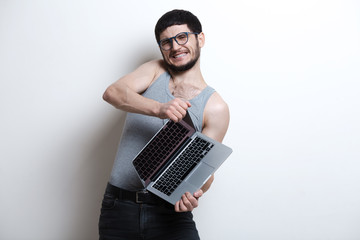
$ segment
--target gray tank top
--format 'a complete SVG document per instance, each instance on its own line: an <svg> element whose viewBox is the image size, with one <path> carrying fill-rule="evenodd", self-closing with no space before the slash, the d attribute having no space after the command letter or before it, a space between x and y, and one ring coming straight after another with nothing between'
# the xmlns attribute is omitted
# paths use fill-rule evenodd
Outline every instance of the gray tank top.
<svg viewBox="0 0 360 240"><path fill-rule="evenodd" d="M127 113L123 131L109 181L113 185L127 190L134 191L139 190L144 188L132 164L132 160L153 136L164 124L166 120L160 119L159 118L145 115L132 113ZM171 77L168 72L164 72L142 95L145 97L164 103L176 98L171 93L169 89L169 81ZM202 131L203 112L206 104L209 98L215 91L212 87L207 86L202 92L190 100L191 106L188 110L197 131Z"/></svg>

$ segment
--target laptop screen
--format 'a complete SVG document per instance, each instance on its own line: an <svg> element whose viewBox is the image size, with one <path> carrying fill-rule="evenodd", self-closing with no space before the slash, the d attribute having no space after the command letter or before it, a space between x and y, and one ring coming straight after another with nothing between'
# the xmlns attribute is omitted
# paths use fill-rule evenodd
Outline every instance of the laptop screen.
<svg viewBox="0 0 360 240"><path fill-rule="evenodd" d="M156 173L177 150L196 130L188 124L183 120L176 123L170 120L155 134L155 135L140 152L133 161L133 165L134 165L140 177L144 182L145 186L149 183L152 176Z"/></svg>

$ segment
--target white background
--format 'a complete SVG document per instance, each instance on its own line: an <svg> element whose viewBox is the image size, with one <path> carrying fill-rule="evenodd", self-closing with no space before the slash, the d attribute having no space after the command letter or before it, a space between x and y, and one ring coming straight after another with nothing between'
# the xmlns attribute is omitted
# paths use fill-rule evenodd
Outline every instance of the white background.
<svg viewBox="0 0 360 240"><path fill-rule="evenodd" d="M125 114L104 102L101 97L107 86L145 61L160 57L153 32L157 20L164 13L175 8L188 9L200 18L206 37L201 59L202 70L208 84L216 88L231 107L231 124L224 142L235 151L218 172L213 186L201 200L201 206L193 212L203 240L231 239L258 240L360 240L360 126L360 70L360 5L358 1L336 0L269 1L265 0L223 1L144 1L96 0L92 1L0 0L0 108L1 112L0 137L0 240L97 240L97 225L102 195L110 173Z"/></svg>

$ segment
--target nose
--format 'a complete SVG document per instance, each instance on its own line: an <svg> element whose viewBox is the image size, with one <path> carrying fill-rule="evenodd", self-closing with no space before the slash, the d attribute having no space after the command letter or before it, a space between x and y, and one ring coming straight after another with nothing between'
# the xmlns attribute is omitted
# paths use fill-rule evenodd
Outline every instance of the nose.
<svg viewBox="0 0 360 240"><path fill-rule="evenodd" d="M176 50L182 47L181 46L181 45L178 44L176 40L175 42L175 38L172 43L172 50Z"/></svg>

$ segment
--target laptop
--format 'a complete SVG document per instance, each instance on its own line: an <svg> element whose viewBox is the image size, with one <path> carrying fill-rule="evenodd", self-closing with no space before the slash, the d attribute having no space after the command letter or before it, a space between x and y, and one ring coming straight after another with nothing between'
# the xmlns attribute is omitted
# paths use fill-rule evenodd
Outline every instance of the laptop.
<svg viewBox="0 0 360 240"><path fill-rule="evenodd" d="M200 132L196 131L193 123L188 112L185 117L180 121L176 123L169 119L164 125L135 157L132 162L146 190L156 195L174 205L180 200L182 195L187 192L193 193L202 187L211 176L229 156L232 152L231 148L206 136Z"/></svg>

